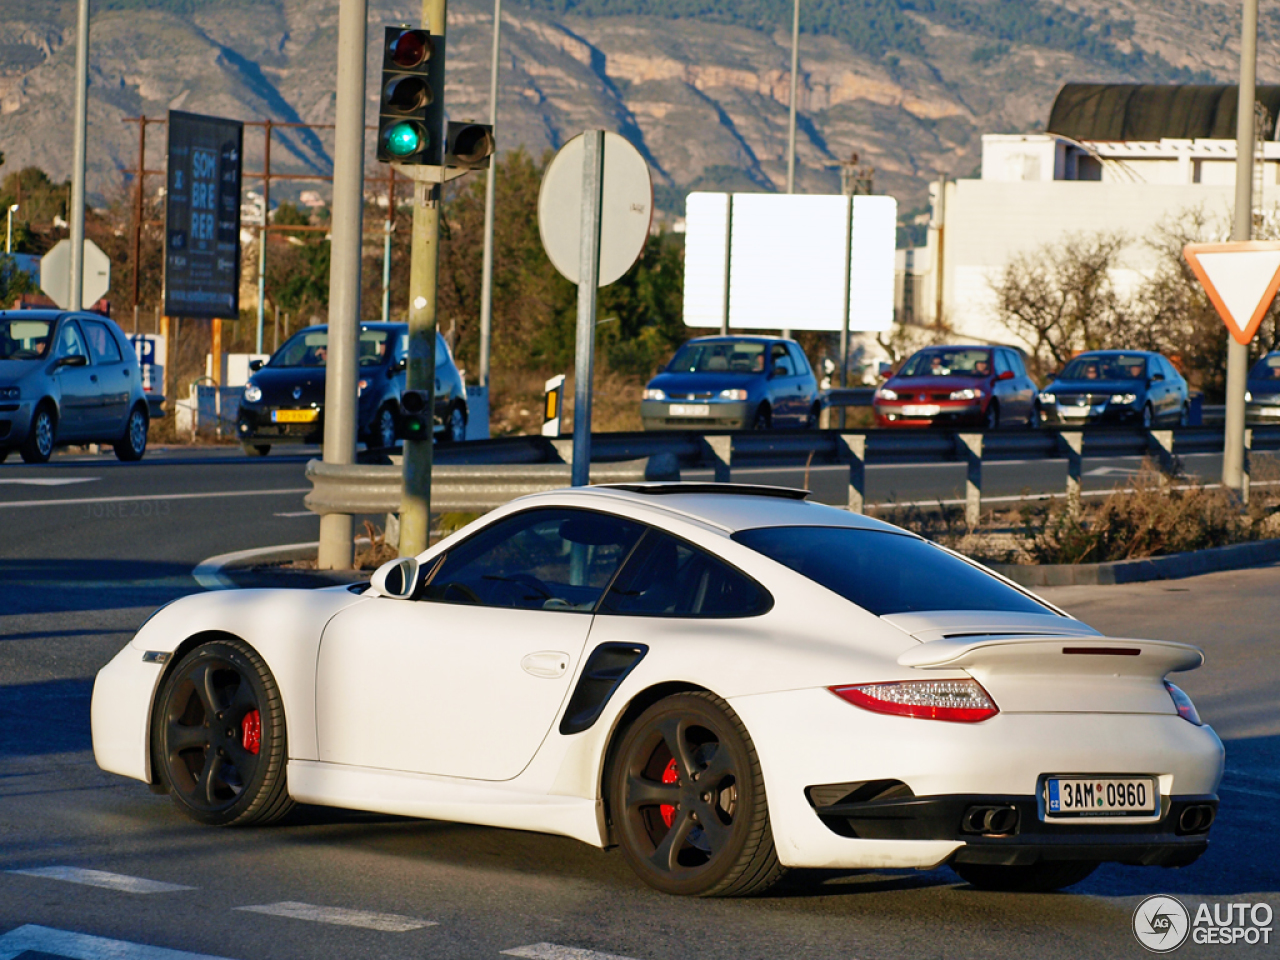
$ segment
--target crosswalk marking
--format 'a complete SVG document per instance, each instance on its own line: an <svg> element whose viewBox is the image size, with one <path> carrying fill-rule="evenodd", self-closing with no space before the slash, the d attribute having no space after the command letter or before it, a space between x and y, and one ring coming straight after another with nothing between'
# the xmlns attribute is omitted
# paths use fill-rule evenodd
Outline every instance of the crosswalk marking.
<svg viewBox="0 0 1280 960"><path fill-rule="evenodd" d="M50 866L36 868L9 870L7 873L59 880L72 883L137 894L167 893L195 889L189 886L163 882L91 869L66 866Z"/></svg>
<svg viewBox="0 0 1280 960"><path fill-rule="evenodd" d="M270 904L236 907L237 910L310 921L356 927L387 932L406 932L436 925L436 922L399 915L356 910L336 907L326 907L296 902L281 902Z"/></svg>
<svg viewBox="0 0 1280 960"><path fill-rule="evenodd" d="M528 960L632 960L618 955L548 943L537 943L502 951L503 955L524 958Z"/></svg>
<svg viewBox="0 0 1280 960"><path fill-rule="evenodd" d="M227 960L219 957L104 938L34 925L24 925L0 937L0 960L12 960L28 952L35 952L68 960Z"/></svg>

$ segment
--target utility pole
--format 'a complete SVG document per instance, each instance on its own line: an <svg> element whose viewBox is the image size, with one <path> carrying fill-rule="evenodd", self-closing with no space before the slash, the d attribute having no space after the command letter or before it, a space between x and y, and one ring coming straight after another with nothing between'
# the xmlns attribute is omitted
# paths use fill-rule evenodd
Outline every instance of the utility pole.
<svg viewBox="0 0 1280 960"><path fill-rule="evenodd" d="M85 187L87 140L87 102L89 35L89 0L79 0L77 15L77 36L74 139L70 220L71 255L70 260L70 310L83 310L84 237L85 223Z"/></svg>
<svg viewBox="0 0 1280 960"><path fill-rule="evenodd" d="M1237 111L1237 148L1234 219L1231 240L1236 241L1249 241L1252 234L1252 200L1256 75L1257 19L1257 0L1243 0L1240 72ZM1248 347L1227 335L1227 379L1222 484L1240 494L1244 495L1244 470L1245 396L1248 367Z"/></svg>
<svg viewBox="0 0 1280 960"><path fill-rule="evenodd" d="M260 354L263 350L266 269L267 259L267 245L269 228L270 180L270 155L272 135L272 122L269 117L265 122L262 206L261 226L259 235L258 290L256 352ZM335 167L335 186L337 172Z"/></svg>
<svg viewBox="0 0 1280 960"><path fill-rule="evenodd" d="M496 191L497 158L495 154L486 173L486 185L480 323L479 385L487 390L490 383L490 365L492 310L493 243ZM489 123L496 131L497 123L501 5L501 0L495 0L491 62Z"/></svg>
<svg viewBox="0 0 1280 960"><path fill-rule="evenodd" d="M135 187L134 220L131 242L131 252L132 274L131 282L134 317L134 333L138 333L138 316L140 292L140 237L144 212L144 197L146 130L148 119L144 113L139 118L138 166Z"/></svg>
<svg viewBox="0 0 1280 960"><path fill-rule="evenodd" d="M367 0L340 0L336 89L336 109L328 341L325 384L324 463L349 466L355 461L357 380L357 343L360 313L362 224L363 212ZM349 569L353 562L353 516L341 514L322 514L317 565L319 569Z"/></svg>
<svg viewBox="0 0 1280 960"><path fill-rule="evenodd" d="M790 81L787 170L786 193L790 195L795 193L796 141L798 73L798 43L800 12L800 0L793 0L793 12ZM790 339L793 333L789 328L781 331L783 337Z"/></svg>
<svg viewBox="0 0 1280 960"><path fill-rule="evenodd" d="M406 439L403 446L404 488L401 510L399 551L402 556L411 556L423 552L429 544L431 479L433 447L435 396L434 392L439 240L439 219L442 185L415 178L411 242L409 297L409 346L406 389L426 391L428 428L424 439ZM424 27L435 37L445 37L448 0L422 0ZM427 131L430 137L444 139L443 123L441 128ZM433 95L443 100L446 91L439 89ZM445 56L442 43L436 55Z"/></svg>

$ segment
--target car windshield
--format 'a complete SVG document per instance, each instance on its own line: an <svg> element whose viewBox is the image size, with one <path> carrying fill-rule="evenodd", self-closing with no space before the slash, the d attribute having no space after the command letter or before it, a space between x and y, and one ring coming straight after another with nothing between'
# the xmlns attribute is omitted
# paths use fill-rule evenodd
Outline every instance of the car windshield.
<svg viewBox="0 0 1280 960"><path fill-rule="evenodd" d="M1146 378L1147 358L1140 354L1127 355L1123 354L1086 354L1074 358L1063 370L1059 379L1066 380L1094 380L1113 381L1140 380Z"/></svg>
<svg viewBox="0 0 1280 960"><path fill-rule="evenodd" d="M666 371L674 373L705 373L758 374L764 371L767 344L760 342L726 341L692 342L682 346L668 366Z"/></svg>
<svg viewBox="0 0 1280 960"><path fill-rule="evenodd" d="M0 360L38 360L47 355L52 322L47 320L23 319L0 319Z"/></svg>
<svg viewBox="0 0 1280 960"><path fill-rule="evenodd" d="M775 527L744 530L733 535L734 540L790 568L878 616L901 613L946 610L974 610L1045 614L1055 612L999 579L930 542L906 534L846 527L814 527Z"/></svg>
<svg viewBox="0 0 1280 960"><path fill-rule="evenodd" d="M1280 353L1267 355L1256 363L1249 374L1248 379L1252 381L1276 381L1276 386L1280 389Z"/></svg>
<svg viewBox="0 0 1280 960"><path fill-rule="evenodd" d="M897 374L903 377L961 377L968 378L989 376L992 371L992 359L990 350L972 348L923 350L912 356Z"/></svg>
<svg viewBox="0 0 1280 960"><path fill-rule="evenodd" d="M312 330L298 333L288 340L270 360L269 367L318 367L326 365L328 352L327 330ZM360 332L358 347L359 365L363 367L380 365L387 358L391 337L389 331L378 329L365 329Z"/></svg>

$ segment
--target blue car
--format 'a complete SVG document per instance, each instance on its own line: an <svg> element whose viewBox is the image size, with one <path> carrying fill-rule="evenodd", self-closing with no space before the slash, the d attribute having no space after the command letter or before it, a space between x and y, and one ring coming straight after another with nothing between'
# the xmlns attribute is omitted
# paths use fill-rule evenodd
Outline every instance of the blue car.
<svg viewBox="0 0 1280 960"><path fill-rule="evenodd" d="M693 339L682 346L664 370L649 382L643 394L641 414L645 430L682 429L724 430L816 427L820 411L819 389L816 377L799 345L793 340L762 336L716 336Z"/></svg>
<svg viewBox="0 0 1280 960"><path fill-rule="evenodd" d="M1159 353L1144 351L1100 350L1077 354L1037 397L1036 407L1038 423L1053 426L1095 424L1132 425L1147 428L1164 425L1186 425L1189 413L1189 395L1187 383L1170 361Z"/></svg>
<svg viewBox="0 0 1280 960"><path fill-rule="evenodd" d="M1248 422L1259 424L1271 424L1280 423L1280 351L1273 351L1261 358L1249 372L1247 383L1246 402L1246 417Z"/></svg>

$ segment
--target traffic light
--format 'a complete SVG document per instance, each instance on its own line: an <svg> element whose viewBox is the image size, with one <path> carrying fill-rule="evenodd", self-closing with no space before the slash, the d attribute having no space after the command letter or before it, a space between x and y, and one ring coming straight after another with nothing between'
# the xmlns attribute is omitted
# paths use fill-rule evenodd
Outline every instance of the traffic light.
<svg viewBox="0 0 1280 960"><path fill-rule="evenodd" d="M444 162L444 166L465 169L484 169L490 167L490 159L495 149L495 142L492 125L467 122L449 121L447 125Z"/></svg>
<svg viewBox="0 0 1280 960"><path fill-rule="evenodd" d="M413 165L440 165L442 155L444 122L444 38L432 35L426 30L397 27L385 27L377 148L377 157L379 161Z"/></svg>
<svg viewBox="0 0 1280 960"><path fill-rule="evenodd" d="M400 429L403 439L422 441L430 438L432 434L432 416L429 406L428 390L404 390L400 398L401 418Z"/></svg>

